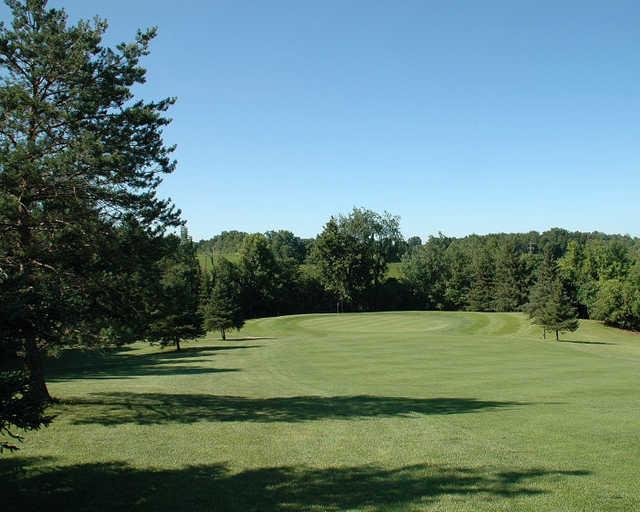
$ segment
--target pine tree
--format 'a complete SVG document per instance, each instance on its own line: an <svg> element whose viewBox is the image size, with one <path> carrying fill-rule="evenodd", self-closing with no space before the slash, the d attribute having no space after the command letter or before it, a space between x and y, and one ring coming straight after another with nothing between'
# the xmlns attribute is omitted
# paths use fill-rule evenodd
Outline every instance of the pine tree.
<svg viewBox="0 0 640 512"><path fill-rule="evenodd" d="M471 284L468 296L468 309L472 311L492 311L494 303L495 277L494 265L488 250L484 248L479 248L472 263L472 273Z"/></svg>
<svg viewBox="0 0 640 512"><path fill-rule="evenodd" d="M553 282L544 308L540 320L547 330L554 331L556 340L559 340L559 333L568 331L573 332L578 328L579 323L575 309L571 305L569 298L565 291L562 283L560 279L556 278Z"/></svg>
<svg viewBox="0 0 640 512"><path fill-rule="evenodd" d="M497 311L517 311L523 303L522 283L523 279L522 265L514 243L512 242L506 242L498 251L496 263L495 290L494 309Z"/></svg>
<svg viewBox="0 0 640 512"><path fill-rule="evenodd" d="M6 351L20 356L17 364L29 380L27 388L34 403L51 401L44 375L43 353L69 343L91 345L101 338L102 328L127 309L112 293L120 277L114 275L127 261L113 252L119 229L128 218L135 218L146 234L160 235L167 226L177 226L180 218L169 201L158 199L155 192L164 174L173 172L172 148L164 145L161 131L170 122L163 114L175 101L170 98L155 102L136 101L132 89L146 80L139 60L147 54L156 30L139 32L134 42L110 48L101 44L108 24L100 19L69 24L66 14L62 9L47 9L46 0L7 0L13 22L0 25L0 244L0 354ZM119 262L108 261L113 255Z"/></svg>
<svg viewBox="0 0 640 512"><path fill-rule="evenodd" d="M148 341L159 342L162 346L173 344L180 350L180 341L184 339L192 339L204 334L201 314L198 307L201 286L199 265L196 258L194 244L184 230L173 254L165 258L160 264L162 271L162 277L158 286L156 297L155 308L151 313L152 319L147 335Z"/></svg>
<svg viewBox="0 0 640 512"><path fill-rule="evenodd" d="M529 303L526 308L533 323L543 327L543 335L546 339L546 331L554 331L558 341L560 332L569 331L575 331L579 325L576 312L572 306L569 298L557 273L556 264L550 251L546 251L541 265L539 269L538 279L531 292Z"/></svg>
<svg viewBox="0 0 640 512"><path fill-rule="evenodd" d="M202 314L204 319L204 326L207 331L219 330L222 340L226 340L226 331L230 329L240 329L244 324L240 279L240 275L234 264L224 258L220 258L214 265L212 273L210 290L201 307Z"/></svg>
<svg viewBox="0 0 640 512"><path fill-rule="evenodd" d="M18 449L13 441L22 441L22 436L13 428L16 427L22 431L29 430L36 430L49 424L53 417L45 414L45 402L32 392L30 388L31 383L28 374L20 370L1 370L0 375L0 433L5 439L0 438L0 453L5 450L14 451Z"/></svg>

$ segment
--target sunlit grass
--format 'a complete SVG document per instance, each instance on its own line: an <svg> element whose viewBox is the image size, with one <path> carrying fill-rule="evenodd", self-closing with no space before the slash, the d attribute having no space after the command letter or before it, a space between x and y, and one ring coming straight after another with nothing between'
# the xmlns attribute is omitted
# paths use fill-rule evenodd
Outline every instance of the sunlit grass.
<svg viewBox="0 0 640 512"><path fill-rule="evenodd" d="M588 321L560 342L542 341L541 333L520 314L402 312L397 313L289 316L251 321L233 340L223 343L212 338L188 343L180 353L139 344L126 350L96 354L71 352L49 366L50 389L62 402L54 408L58 416L50 428L29 434L18 455L4 456L0 464L3 498L9 509L120 510L461 510L548 510L635 510L640 508L640 336Z"/></svg>

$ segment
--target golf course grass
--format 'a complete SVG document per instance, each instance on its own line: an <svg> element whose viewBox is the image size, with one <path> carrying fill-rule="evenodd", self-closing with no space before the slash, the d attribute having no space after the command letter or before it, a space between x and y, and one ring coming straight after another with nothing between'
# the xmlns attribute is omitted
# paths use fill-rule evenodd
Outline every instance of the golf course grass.
<svg viewBox="0 0 640 512"><path fill-rule="evenodd" d="M68 352L49 366L50 391L62 402L52 408L57 417L50 427L27 435L19 453L0 457L0 476L3 510L278 511L432 510L437 511L640 511L640 336L584 320L577 332L564 334L560 342L542 340L541 332L519 313L392 312L384 313L305 315L254 320L226 343L210 337L185 344L181 352L140 344L107 353Z"/></svg>

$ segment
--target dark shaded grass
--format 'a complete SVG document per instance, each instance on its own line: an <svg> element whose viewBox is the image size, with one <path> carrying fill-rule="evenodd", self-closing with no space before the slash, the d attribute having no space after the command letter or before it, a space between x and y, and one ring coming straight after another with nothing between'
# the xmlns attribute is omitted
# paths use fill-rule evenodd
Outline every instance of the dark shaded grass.
<svg viewBox="0 0 640 512"><path fill-rule="evenodd" d="M263 512L321 510L346 510L367 507L377 510L389 506L412 504L428 505L447 495L452 495L511 498L535 496L547 493L543 481L590 475L588 471L535 468L504 471L488 468L453 467L433 465L414 465L391 469L372 466L338 467L319 469L300 466L267 467L234 473L224 464L201 465L177 469L137 469L123 463L85 464L57 467L52 460L25 459L0 460L0 486L6 511L50 510L231 511L258 511Z"/></svg>
<svg viewBox="0 0 640 512"><path fill-rule="evenodd" d="M294 422L333 419L349 419L419 415L442 415L467 413L527 405L519 402L484 401L471 398L415 398L360 395L354 396L305 396L262 398L200 394L128 393L93 393L85 398L65 399L56 411L75 424L92 424L111 425L126 424L191 423L201 421L213 421Z"/></svg>
<svg viewBox="0 0 640 512"><path fill-rule="evenodd" d="M94 351L83 351L79 350L69 351L62 361L51 361L48 368L47 379L51 382L58 382L79 379L125 379L146 376L195 375L240 371L238 369L214 368L207 366L195 366L203 356L209 359L217 353L222 351L251 349L261 347L258 345L238 345L234 346L210 347L189 347L180 351L170 350L148 354L132 355L125 349Z"/></svg>
<svg viewBox="0 0 640 512"><path fill-rule="evenodd" d="M561 339L557 340L553 340L560 343L585 344L590 345L617 345L614 343L609 342L593 341L584 341L572 340Z"/></svg>

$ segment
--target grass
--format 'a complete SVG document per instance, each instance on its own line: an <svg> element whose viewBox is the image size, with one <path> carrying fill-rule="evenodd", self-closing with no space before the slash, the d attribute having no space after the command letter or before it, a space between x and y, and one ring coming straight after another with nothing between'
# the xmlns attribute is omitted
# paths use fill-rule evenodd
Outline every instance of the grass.
<svg viewBox="0 0 640 512"><path fill-rule="evenodd" d="M0 484L4 510L140 510L289 511L386 510L482 511L493 510L544 511L627 511L640 509L640 336L588 321L560 342L544 342L521 314L407 312L397 313L292 316L251 321L235 340L222 343L211 338L189 344L180 354L138 344L122 351L93 354L71 351L50 366L50 389L62 402L54 408L58 417L50 428L29 434L20 452L0 458Z"/></svg>
<svg viewBox="0 0 640 512"><path fill-rule="evenodd" d="M240 261L240 253L218 253L206 252L200 251L202 252L197 252L196 257L199 263L201 270L209 273L212 269L212 262L216 259L214 258L222 257L236 264Z"/></svg>
<svg viewBox="0 0 640 512"><path fill-rule="evenodd" d="M392 262L388 264L386 278L394 278L399 280L403 277L402 264L399 262Z"/></svg>

